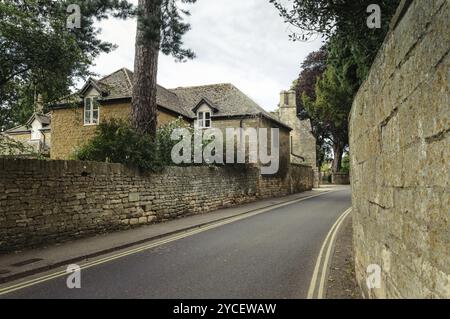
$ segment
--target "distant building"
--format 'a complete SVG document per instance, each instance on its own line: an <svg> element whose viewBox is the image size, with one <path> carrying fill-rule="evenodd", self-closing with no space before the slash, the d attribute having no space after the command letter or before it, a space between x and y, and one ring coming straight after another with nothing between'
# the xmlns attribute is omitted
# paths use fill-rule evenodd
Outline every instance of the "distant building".
<svg viewBox="0 0 450 319"><path fill-rule="evenodd" d="M316 176L315 186L318 186L319 182L319 171L316 165L316 140L312 132L312 127L309 119L304 120L300 120L297 111L296 94L294 90L280 92L280 102L277 111L273 113L278 117L278 119L292 128L290 135L290 144L291 152L290 159L291 163L294 163L310 165L314 169Z"/></svg>
<svg viewBox="0 0 450 319"><path fill-rule="evenodd" d="M49 155L51 146L51 118L50 113L44 114L40 112L35 112L30 118L24 125L17 126L5 131L3 134L14 140L18 141L28 146L31 146L31 149L35 152Z"/></svg>

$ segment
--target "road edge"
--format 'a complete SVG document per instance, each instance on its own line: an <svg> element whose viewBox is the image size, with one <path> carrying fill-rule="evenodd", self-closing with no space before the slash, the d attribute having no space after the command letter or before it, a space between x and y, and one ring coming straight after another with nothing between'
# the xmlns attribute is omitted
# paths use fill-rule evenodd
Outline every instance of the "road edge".
<svg viewBox="0 0 450 319"><path fill-rule="evenodd" d="M313 273L309 287L307 295L307 299L323 299L326 294L327 287L326 283L329 275L332 258L334 251L337 235L341 226L345 220L352 212L352 207L342 212L330 229L325 238L322 244L321 248L317 257Z"/></svg>

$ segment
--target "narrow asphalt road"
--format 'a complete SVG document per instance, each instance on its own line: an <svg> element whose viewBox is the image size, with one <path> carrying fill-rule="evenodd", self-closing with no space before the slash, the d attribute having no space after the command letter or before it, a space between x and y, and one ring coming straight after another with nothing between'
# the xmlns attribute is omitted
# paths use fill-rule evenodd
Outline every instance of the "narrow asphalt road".
<svg viewBox="0 0 450 319"><path fill-rule="evenodd" d="M305 298L319 251L325 237L339 215L351 206L350 188L345 189L309 199L196 234L164 245L89 268L81 271L81 289L67 289L65 276L31 286L0 297L3 298L193 298Z"/></svg>

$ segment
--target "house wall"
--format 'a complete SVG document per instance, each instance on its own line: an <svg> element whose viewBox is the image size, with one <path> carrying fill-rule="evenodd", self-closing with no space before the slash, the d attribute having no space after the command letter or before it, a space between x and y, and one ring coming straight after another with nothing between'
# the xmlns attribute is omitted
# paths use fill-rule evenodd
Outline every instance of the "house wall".
<svg viewBox="0 0 450 319"><path fill-rule="evenodd" d="M40 129L42 129L42 125L39 121L35 119L31 125L31 139L34 140L40 140L42 137L42 133L41 135Z"/></svg>
<svg viewBox="0 0 450 319"><path fill-rule="evenodd" d="M283 91L280 95L280 102L278 112L279 119L294 129L291 131L292 149L291 163L302 163L316 167L316 140L313 134L311 133L312 129L311 124L309 119L303 121L298 118L295 91ZM305 161L298 157L299 156L305 158Z"/></svg>
<svg viewBox="0 0 450 319"><path fill-rule="evenodd" d="M45 144L49 147L51 147L51 131L47 131L49 132L43 132L44 137L45 141Z"/></svg>
<svg viewBox="0 0 450 319"><path fill-rule="evenodd" d="M404 14L396 17L375 61L367 79L358 92L351 111L350 126L350 151L351 159L355 263L357 279L367 298L450 298L450 187L450 89L449 85L450 53L450 2L446 0L412 1L409 6L402 7ZM380 286L369 289L366 283L368 276L367 270L370 265L377 265L381 268Z"/></svg>
<svg viewBox="0 0 450 319"><path fill-rule="evenodd" d="M46 151L45 151L47 155L47 151L51 146L51 133L49 132L39 132L40 138L37 140L32 140L32 136L30 133L20 134L7 134L8 137L14 140L22 143L25 145L29 146L33 146L33 143L38 141L38 140L42 141L43 144L45 140ZM34 150L38 151L38 148ZM43 151L45 150L41 150L39 151Z"/></svg>
<svg viewBox="0 0 450 319"><path fill-rule="evenodd" d="M75 151L79 147L89 141L95 134L97 125L83 125L83 108L56 109L52 111L52 134L51 159L68 159ZM123 103L119 104L100 105L100 122L112 119L111 118L129 120L131 109L130 103ZM158 109L158 125L164 125L177 119L176 116L161 109Z"/></svg>
<svg viewBox="0 0 450 319"><path fill-rule="evenodd" d="M0 253L9 252L13 250L39 246L112 231L179 218L188 215L206 213L213 210L259 199L301 192L312 188L313 174L311 167L305 166L289 166L285 176L261 176L259 168L246 166L206 167L170 167L159 173L152 173L131 169L119 164L67 161L12 160L0 158Z"/></svg>
<svg viewBox="0 0 450 319"><path fill-rule="evenodd" d="M290 133L288 129L283 127L272 121L263 117L259 117L238 119L234 118L226 119L213 119L212 123L212 127L221 129L223 133L225 139L225 132L226 128L268 128L268 138L269 154L270 152L270 128L279 128L280 148L280 168L279 173L282 174L286 173L286 168L289 163L290 153L290 144L289 139ZM246 149L248 155L248 146Z"/></svg>
<svg viewBox="0 0 450 319"><path fill-rule="evenodd" d="M7 134L7 136L14 140L21 142L26 142L30 140L31 139L31 135L30 133L27 133L23 134Z"/></svg>

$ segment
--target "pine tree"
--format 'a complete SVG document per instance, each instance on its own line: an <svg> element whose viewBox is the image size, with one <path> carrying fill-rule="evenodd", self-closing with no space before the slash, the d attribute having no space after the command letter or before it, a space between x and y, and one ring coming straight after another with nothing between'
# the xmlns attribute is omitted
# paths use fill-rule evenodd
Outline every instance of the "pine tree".
<svg viewBox="0 0 450 319"><path fill-rule="evenodd" d="M181 0L177 2L176 0L139 0L138 7L138 24L136 38L136 42L133 95L132 104L132 119L134 128L139 132L143 134L149 134L155 138L157 126L157 103L156 99L157 87L158 56L160 51L164 54L169 55L173 55L177 60L182 61L194 58L193 52L182 48L182 36L190 29L190 25L183 22L183 15L189 15L189 12L178 7L179 3L195 3L197 0Z"/></svg>

